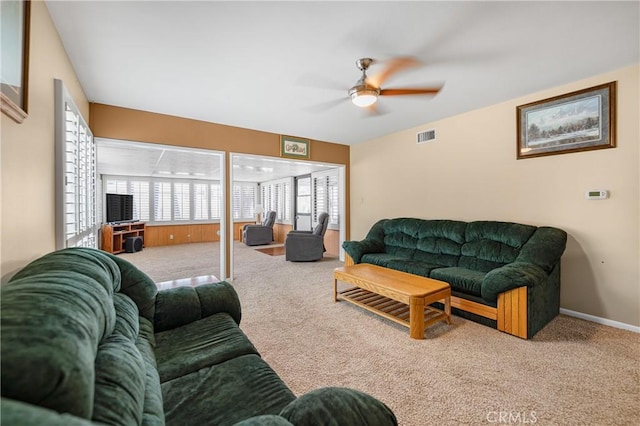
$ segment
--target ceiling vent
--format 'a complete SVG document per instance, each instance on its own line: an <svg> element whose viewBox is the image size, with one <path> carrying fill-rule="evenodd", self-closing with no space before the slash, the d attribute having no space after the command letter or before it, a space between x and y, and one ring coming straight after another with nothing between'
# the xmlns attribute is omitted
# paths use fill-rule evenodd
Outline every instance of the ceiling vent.
<svg viewBox="0 0 640 426"><path fill-rule="evenodd" d="M432 142L436 140L436 130L434 129L424 131L420 132L417 133L416 142L418 144L426 143L428 142Z"/></svg>

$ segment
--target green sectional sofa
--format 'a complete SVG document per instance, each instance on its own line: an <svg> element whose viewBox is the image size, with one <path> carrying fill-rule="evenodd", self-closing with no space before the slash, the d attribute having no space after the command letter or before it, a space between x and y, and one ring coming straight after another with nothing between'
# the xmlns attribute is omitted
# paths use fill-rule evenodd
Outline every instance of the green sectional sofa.
<svg viewBox="0 0 640 426"><path fill-rule="evenodd" d="M380 401L362 392L344 388L322 388L297 398L263 359L239 327L242 312L235 289L227 282L159 291L148 276L123 259L95 249L71 248L50 253L32 262L1 287L1 423L8 425L234 425L285 425L346 424L396 425L396 419L392 411Z"/></svg>
<svg viewBox="0 0 640 426"><path fill-rule="evenodd" d="M449 220L431 220L412 218L382 219L374 224L363 241L344 241L343 246L348 256L346 264L369 263L447 282L451 285L452 297L451 304L453 313L526 339L530 338L560 313L560 260L566 245L567 234L562 230L552 227L539 227L509 222L487 221L468 222Z"/></svg>

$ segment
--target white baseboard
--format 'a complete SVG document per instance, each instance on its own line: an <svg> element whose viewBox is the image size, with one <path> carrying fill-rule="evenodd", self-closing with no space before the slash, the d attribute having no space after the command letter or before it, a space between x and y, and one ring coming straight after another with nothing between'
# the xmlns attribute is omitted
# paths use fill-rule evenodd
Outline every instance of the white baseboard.
<svg viewBox="0 0 640 426"><path fill-rule="evenodd" d="M574 317L593 322L604 325L626 330L631 331L636 333L640 333L640 327L624 323L603 318L579 312L566 309L560 308L560 313L565 315Z"/></svg>

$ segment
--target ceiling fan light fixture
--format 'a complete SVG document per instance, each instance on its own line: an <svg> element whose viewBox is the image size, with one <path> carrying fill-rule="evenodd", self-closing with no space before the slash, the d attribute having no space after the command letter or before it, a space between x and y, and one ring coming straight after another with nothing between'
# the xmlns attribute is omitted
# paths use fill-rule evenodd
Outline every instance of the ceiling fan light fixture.
<svg viewBox="0 0 640 426"><path fill-rule="evenodd" d="M379 90L375 88L368 86L363 87L361 86L352 88L349 92L353 104L359 107L367 107L373 105L377 100L379 94Z"/></svg>

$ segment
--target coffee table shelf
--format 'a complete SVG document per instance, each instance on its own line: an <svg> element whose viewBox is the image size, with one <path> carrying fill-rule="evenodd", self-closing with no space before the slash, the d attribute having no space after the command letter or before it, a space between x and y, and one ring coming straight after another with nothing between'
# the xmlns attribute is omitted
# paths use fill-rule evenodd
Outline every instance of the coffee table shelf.
<svg viewBox="0 0 640 426"><path fill-rule="evenodd" d="M374 313L406 327L410 328L410 309L409 305L394 300L360 288L354 287L338 292L338 297L342 300L349 302ZM446 320L447 316L445 312L436 308L429 306L425 306L424 311L424 329L432 324L439 321Z"/></svg>

